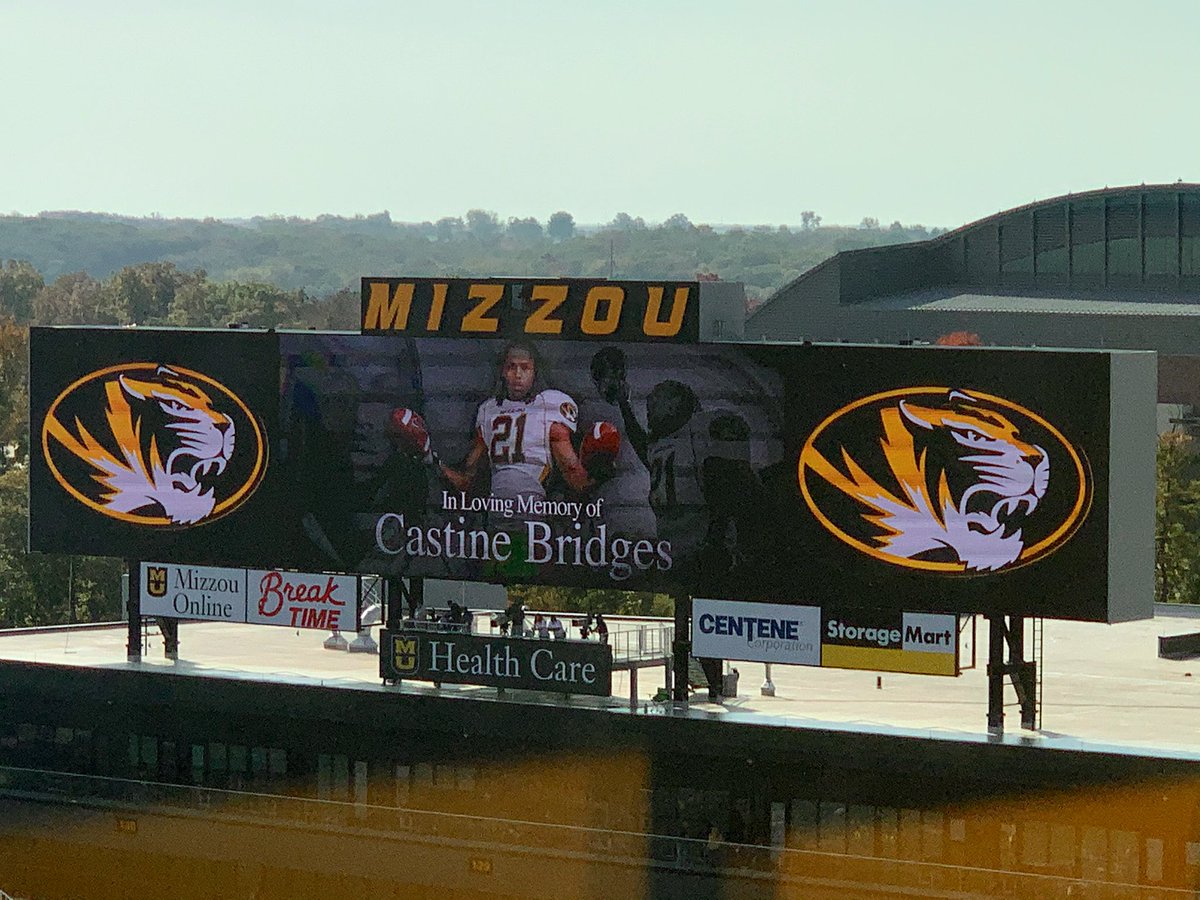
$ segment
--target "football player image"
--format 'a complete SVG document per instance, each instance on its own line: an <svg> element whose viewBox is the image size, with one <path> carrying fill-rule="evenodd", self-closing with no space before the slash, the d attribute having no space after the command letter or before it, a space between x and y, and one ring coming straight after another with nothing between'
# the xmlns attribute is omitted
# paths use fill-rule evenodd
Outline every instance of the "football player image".
<svg viewBox="0 0 1200 900"><path fill-rule="evenodd" d="M533 501L545 499L547 479L555 471L572 491L586 493L605 479L615 451L612 426L591 428L583 437L577 453L574 439L579 411L573 399L564 392L549 388L544 382L544 366L533 343L518 341L507 344L499 356L494 394L479 404L471 448L461 464L453 467L437 458L422 418L407 408L398 408L392 414L393 435L398 445L425 459L455 489L468 494L485 467L490 471L491 497L513 501L514 514L501 518L521 519L515 512L518 500Z"/></svg>
<svg viewBox="0 0 1200 900"><path fill-rule="evenodd" d="M762 485L751 464L750 429L743 416L728 410L705 411L695 392L683 382L667 379L653 387L646 399L646 428L642 427L630 403L628 384L612 372L605 386L619 406L628 439L650 473L649 503L657 519L658 537L669 539L684 580L702 574L709 578L726 576L743 558L742 546L754 546L751 534L758 531Z"/></svg>
<svg viewBox="0 0 1200 900"><path fill-rule="evenodd" d="M627 381L627 359L623 350L615 346L605 346L596 351L591 358L589 368L591 380L599 396L598 400L581 401L580 420L582 427L615 428L617 447L613 461L611 477L598 487L594 496L603 499L602 518L612 532L626 537L651 538L657 536L657 523L654 511L649 507L650 477L649 472L631 438L618 423L637 420L630 404L630 393ZM639 424L635 438L644 434Z"/></svg>

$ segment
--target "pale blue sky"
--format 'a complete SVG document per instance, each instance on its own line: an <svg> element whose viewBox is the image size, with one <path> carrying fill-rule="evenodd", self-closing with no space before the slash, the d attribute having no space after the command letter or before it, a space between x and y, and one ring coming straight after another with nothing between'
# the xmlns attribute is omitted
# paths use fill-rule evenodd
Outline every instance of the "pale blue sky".
<svg viewBox="0 0 1200 900"><path fill-rule="evenodd" d="M507 218L568 210L582 223L606 222L621 210L655 222L682 211L695 222L793 224L810 208L830 223L856 224L863 216L950 227L1035 199L1110 185L1200 179L1200 2L940 2L715 2L666 0L634 2L296 2L87 2L0 0L0 212L69 209L188 217L390 212L397 221L431 220L481 206Z"/></svg>

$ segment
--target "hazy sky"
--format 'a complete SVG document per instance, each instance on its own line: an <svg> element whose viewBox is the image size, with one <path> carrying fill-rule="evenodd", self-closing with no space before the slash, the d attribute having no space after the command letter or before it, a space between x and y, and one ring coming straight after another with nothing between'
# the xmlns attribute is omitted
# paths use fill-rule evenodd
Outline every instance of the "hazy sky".
<svg viewBox="0 0 1200 900"><path fill-rule="evenodd" d="M690 0L341 2L73 2L0 0L0 212L69 209L187 217L389 212L400 221L432 220L476 207L543 220L563 208L583 224L605 222L621 211L656 222L680 211L697 223L799 223L801 210L815 210L828 223L856 224L864 217L953 227L1011 206L1074 191L1142 182L1200 181L1200 2L992 2L917 0L902 2L709 2Z"/></svg>

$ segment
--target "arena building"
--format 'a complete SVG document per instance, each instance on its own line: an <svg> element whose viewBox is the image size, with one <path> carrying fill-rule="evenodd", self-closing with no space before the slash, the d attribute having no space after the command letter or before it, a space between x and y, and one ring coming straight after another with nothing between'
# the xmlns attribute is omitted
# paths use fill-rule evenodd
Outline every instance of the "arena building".
<svg viewBox="0 0 1200 900"><path fill-rule="evenodd" d="M1194 406L1200 402L1200 359L1196 333L1200 318L1200 186L1194 182L1104 189L1036 202L999 213L926 241L841 252L803 274L778 292L746 320L746 340L929 343L973 337L988 346L1151 349L1160 352L1159 402Z"/></svg>

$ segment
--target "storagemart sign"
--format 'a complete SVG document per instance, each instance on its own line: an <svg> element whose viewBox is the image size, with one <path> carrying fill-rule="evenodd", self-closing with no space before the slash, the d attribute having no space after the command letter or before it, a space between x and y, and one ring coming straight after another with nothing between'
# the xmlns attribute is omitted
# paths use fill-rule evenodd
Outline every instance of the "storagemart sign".
<svg viewBox="0 0 1200 900"><path fill-rule="evenodd" d="M393 633L384 631L380 637L380 677L388 680L405 679L602 696L611 696L612 652L607 644L584 641L555 641L459 634L434 631L404 631Z"/></svg>

